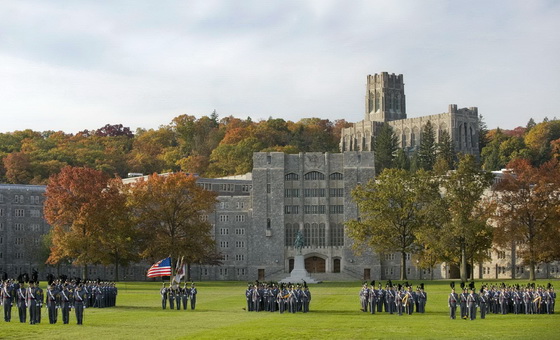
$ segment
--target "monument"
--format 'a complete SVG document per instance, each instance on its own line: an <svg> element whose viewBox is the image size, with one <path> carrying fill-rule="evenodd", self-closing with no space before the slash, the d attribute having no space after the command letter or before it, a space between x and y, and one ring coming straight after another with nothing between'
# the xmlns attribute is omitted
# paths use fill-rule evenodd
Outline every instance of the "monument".
<svg viewBox="0 0 560 340"><path fill-rule="evenodd" d="M320 282L310 277L309 274L305 268L304 258L302 254L302 248L304 244L304 237L302 231L298 230L294 243L294 246L296 250L296 254L294 260L294 269L290 272L290 276L280 281L282 283L291 283L295 284L300 283L320 283Z"/></svg>

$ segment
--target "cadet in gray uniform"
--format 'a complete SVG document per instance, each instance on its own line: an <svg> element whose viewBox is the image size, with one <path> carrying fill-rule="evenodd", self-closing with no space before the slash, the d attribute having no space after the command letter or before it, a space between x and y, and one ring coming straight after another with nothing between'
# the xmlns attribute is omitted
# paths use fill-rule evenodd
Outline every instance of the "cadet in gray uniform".
<svg viewBox="0 0 560 340"><path fill-rule="evenodd" d="M5 281L4 279L3 287L1 288L0 295L2 302L4 310L4 318L5 322L9 322L11 321L11 317L12 303L14 299L14 295L15 293L11 281L7 280L7 276Z"/></svg>
<svg viewBox="0 0 560 340"><path fill-rule="evenodd" d="M84 304L88 297L86 293L83 291L82 286L81 284L78 284L74 293L74 305L77 322L78 326L83 324L83 312L85 307Z"/></svg>
<svg viewBox="0 0 560 340"><path fill-rule="evenodd" d="M457 303L459 299L459 298L455 291L455 283L451 281L450 285L452 290L451 291L448 298L448 306L450 310L450 318L452 319L456 319L456 315Z"/></svg>
<svg viewBox="0 0 560 340"><path fill-rule="evenodd" d="M196 302L197 288L196 288L194 283L191 284L190 294L191 306L191 310L194 310L196 306Z"/></svg>
<svg viewBox="0 0 560 340"><path fill-rule="evenodd" d="M161 288L160 293L162 300L162 309L166 310L168 295L168 290L165 286L165 283L163 283Z"/></svg>
<svg viewBox="0 0 560 340"><path fill-rule="evenodd" d="M474 285L471 285L471 288L470 293L467 298L467 303L468 315L471 321L472 320L476 319L476 317L478 300L478 296L475 292Z"/></svg>

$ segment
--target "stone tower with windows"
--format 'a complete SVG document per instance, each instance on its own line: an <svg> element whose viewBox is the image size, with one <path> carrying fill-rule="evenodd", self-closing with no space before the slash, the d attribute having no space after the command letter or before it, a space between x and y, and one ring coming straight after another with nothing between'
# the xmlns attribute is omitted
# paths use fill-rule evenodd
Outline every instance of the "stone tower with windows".
<svg viewBox="0 0 560 340"><path fill-rule="evenodd" d="M367 76L366 93L366 100L365 105L366 111L365 120L370 121L375 121L384 122L403 119L407 119L406 112L403 75L390 74L386 72L381 73Z"/></svg>

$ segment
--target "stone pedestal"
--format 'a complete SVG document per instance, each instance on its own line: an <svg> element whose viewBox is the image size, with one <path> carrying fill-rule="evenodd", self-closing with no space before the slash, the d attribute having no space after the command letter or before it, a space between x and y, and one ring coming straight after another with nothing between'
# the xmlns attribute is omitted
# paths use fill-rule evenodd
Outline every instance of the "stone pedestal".
<svg viewBox="0 0 560 340"><path fill-rule="evenodd" d="M290 276L280 281L282 283L303 284L304 280L307 283L320 283L320 282L310 277L308 273L305 268L305 264L303 255L296 255L294 259L294 267L290 274Z"/></svg>

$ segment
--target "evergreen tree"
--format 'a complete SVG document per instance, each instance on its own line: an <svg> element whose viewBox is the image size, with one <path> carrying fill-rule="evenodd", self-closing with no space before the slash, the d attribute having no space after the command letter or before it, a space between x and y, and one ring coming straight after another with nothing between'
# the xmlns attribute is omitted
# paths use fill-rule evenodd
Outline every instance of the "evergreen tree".
<svg viewBox="0 0 560 340"><path fill-rule="evenodd" d="M398 169L409 170L410 170L410 160L405 150L401 148L400 147L397 151L396 156L394 160L394 167Z"/></svg>
<svg viewBox="0 0 560 340"><path fill-rule="evenodd" d="M526 130L525 133L528 133L535 125L536 127L536 124L533 118L530 118L530 119L527 124L526 126Z"/></svg>
<svg viewBox="0 0 560 340"><path fill-rule="evenodd" d="M375 140L374 148L375 158L375 162L376 174L380 174L384 169L393 167L393 163L398 147L398 138L394 132L391 126L387 124L383 124Z"/></svg>
<svg viewBox="0 0 560 340"><path fill-rule="evenodd" d="M488 129L486 124L482 115L479 115L478 123L479 133L479 151L482 152L482 150L488 143L488 139L487 135L488 133Z"/></svg>
<svg viewBox="0 0 560 340"><path fill-rule="evenodd" d="M421 139L418 152L419 165L421 169L428 170L432 170L434 164L436 159L436 149L435 132L432 125L429 120L424 126L422 130Z"/></svg>
<svg viewBox="0 0 560 340"><path fill-rule="evenodd" d="M442 160L446 162L448 169L453 169L456 158L456 154L454 148L453 141L452 141L448 131L444 130L439 137L439 140L436 147L437 153L437 158L441 158Z"/></svg>

